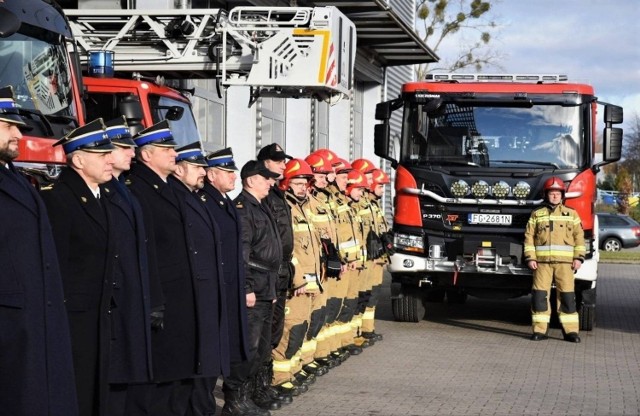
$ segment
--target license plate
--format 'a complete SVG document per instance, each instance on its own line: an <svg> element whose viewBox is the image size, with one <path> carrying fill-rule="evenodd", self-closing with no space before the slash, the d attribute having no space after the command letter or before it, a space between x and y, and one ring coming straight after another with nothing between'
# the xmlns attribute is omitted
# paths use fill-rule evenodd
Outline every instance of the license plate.
<svg viewBox="0 0 640 416"><path fill-rule="evenodd" d="M512 214L491 214L469 213L468 216L468 223L471 224L497 225L512 225Z"/></svg>

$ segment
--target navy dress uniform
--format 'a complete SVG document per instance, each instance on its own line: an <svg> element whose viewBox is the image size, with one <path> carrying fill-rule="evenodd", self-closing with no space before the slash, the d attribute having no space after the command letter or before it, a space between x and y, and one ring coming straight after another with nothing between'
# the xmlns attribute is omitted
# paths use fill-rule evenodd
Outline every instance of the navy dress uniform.
<svg viewBox="0 0 640 416"><path fill-rule="evenodd" d="M191 184L184 183L178 175L169 176L169 182L183 206L183 212L185 224L185 233L188 245L189 259L193 273L196 306L201 329L198 339L198 350L202 351L191 402L195 414L215 414L215 404L212 393L217 377L221 375L228 375L230 371L229 346L226 300L223 289L221 264L219 260L221 256L221 235L214 218L197 194L197 188L190 188ZM177 149L176 163L192 165L203 169L208 166L198 141Z"/></svg>
<svg viewBox="0 0 640 416"><path fill-rule="evenodd" d="M147 247L147 237L142 216L142 209L137 199L125 186L122 173L117 178L114 172L114 177L103 185L103 199L109 212L110 224L110 231L114 241L114 249L109 260L112 285L112 303L111 316L114 331L110 341L110 364L108 374L108 381L111 386L109 397L109 407L111 414L125 414L129 384L149 382L152 378L151 345L151 318L149 257ZM114 146L122 148L136 148L125 119L121 117L105 122L107 134Z"/></svg>
<svg viewBox="0 0 640 416"><path fill-rule="evenodd" d="M81 415L101 415L106 411L107 375L112 324L110 314L112 287L108 265L113 243L109 235L109 222L107 212L80 174L73 168L69 166L63 169L57 182L50 188L41 193L48 210L58 255L63 282L66 308L70 325L79 409ZM79 151L94 153L104 153L113 151L113 146L106 134L103 119L98 119L73 131L53 145L62 145L67 156Z"/></svg>
<svg viewBox="0 0 640 416"><path fill-rule="evenodd" d="M0 255L0 263L4 269L0 276L0 408L3 414L18 416L40 415L59 416L74 416L78 414L68 321L64 307L62 284L54 241L46 208L37 192L14 168L11 161L15 156L4 155L0 162ZM11 87L0 89L0 148L11 139L13 126L23 129L27 126L16 112Z"/></svg>
<svg viewBox="0 0 640 416"><path fill-rule="evenodd" d="M185 233L186 226L183 203L172 186L146 163L139 160L132 167L126 181L129 188L138 199L142 207L144 221L149 239L149 247L156 257L156 272L161 285L161 299L152 299L153 305L159 301L164 305L162 329L152 331L152 354L154 381L148 396L147 413L157 415L169 414L169 406L181 409L186 409L193 389L193 378L197 375L203 375L214 367L211 350L199 347L202 339L213 336L204 332L210 327L209 319L214 319L200 313L196 291L201 282L196 280L190 259L189 241ZM176 148L174 139L166 120L139 132L134 138L139 154L148 146L164 148Z"/></svg>

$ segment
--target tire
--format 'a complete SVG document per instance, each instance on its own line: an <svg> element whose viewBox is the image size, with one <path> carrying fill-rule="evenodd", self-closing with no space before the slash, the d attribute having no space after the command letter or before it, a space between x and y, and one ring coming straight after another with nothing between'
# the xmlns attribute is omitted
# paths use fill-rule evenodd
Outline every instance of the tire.
<svg viewBox="0 0 640 416"><path fill-rule="evenodd" d="M392 309L395 320L402 322L418 322L424 318L425 313L422 292L419 288L403 285L402 289L402 293L399 297L392 299Z"/></svg>
<svg viewBox="0 0 640 416"><path fill-rule="evenodd" d="M580 331L591 331L596 325L596 307L592 305L589 306L583 305L578 312L578 316L580 317Z"/></svg>
<svg viewBox="0 0 640 416"><path fill-rule="evenodd" d="M610 237L605 240L602 245L602 249L605 251L610 252L616 252L621 250L622 246L621 241L616 238Z"/></svg>

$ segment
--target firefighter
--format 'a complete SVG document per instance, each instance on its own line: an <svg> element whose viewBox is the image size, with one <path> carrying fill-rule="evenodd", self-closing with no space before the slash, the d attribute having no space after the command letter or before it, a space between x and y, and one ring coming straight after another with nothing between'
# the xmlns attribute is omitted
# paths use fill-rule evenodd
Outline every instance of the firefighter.
<svg viewBox="0 0 640 416"><path fill-rule="evenodd" d="M340 326L336 330L340 335L341 345L339 358L343 360L350 355L359 355L362 351L362 346L355 345L355 339L351 323L356 311L358 302L358 278L363 266L362 237L358 220L350 205L352 198L347 195L359 195L366 186L366 178L359 172L353 170L348 161L338 158L338 164L335 169L336 173L336 186L338 190L334 195L336 207L338 250L346 268L341 276L339 294L343 300L337 320Z"/></svg>
<svg viewBox="0 0 640 416"><path fill-rule="evenodd" d="M310 166L302 159L291 159L286 165L283 177L278 187L284 191L286 200L291 210L293 237L293 251L292 262L294 272L285 305L285 314L283 335L278 345L273 351L274 365L273 363L274 374L273 383L282 391L290 390L292 382L296 380L303 385L312 383L315 379L313 375L302 369L303 365L308 364L313 360L317 333L324 322L319 316L315 316L315 328L311 328L313 306L320 311L323 302L319 258L319 240L315 234L308 205L307 187L313 175Z"/></svg>
<svg viewBox="0 0 640 416"><path fill-rule="evenodd" d="M547 339L547 335L551 312L549 298L552 283L555 282L558 301L556 306L563 331L564 339L569 342L579 343L579 318L577 313L574 286L574 273L581 267L585 257L584 235L580 218L575 210L564 205L565 185L559 177L551 177L544 184L543 189L545 201L543 206L533 211L526 227L524 245L524 258L528 266L533 272L532 303L532 319L533 333L530 340L537 341Z"/></svg>
<svg viewBox="0 0 640 416"><path fill-rule="evenodd" d="M379 169L374 169L371 173L372 180L369 186L370 198L370 207L373 213L373 227L372 229L381 240L383 251L381 255L372 261L372 268L370 275L371 294L368 298L365 311L362 319L361 334L365 339L377 341L382 341L383 336L375 332L375 312L382 286L384 270L385 265L389 262L388 257L392 252L392 247L388 232L389 228L381 204L381 199L384 192L384 186L390 183L390 178L385 172Z"/></svg>
<svg viewBox="0 0 640 416"><path fill-rule="evenodd" d="M324 324L317 336L317 344L313 362L306 370L321 375L340 363L332 357L331 353L338 350L337 338L332 330L341 307L342 299L337 296L340 276L343 270L342 262L337 249L336 217L332 207L332 195L328 189L330 176L335 177L334 171L328 159L319 153L313 153L306 157L305 161L309 164L313 173L313 178L309 192L309 207L313 224L317 234L321 241L322 275L324 292L323 294L326 298L324 316ZM321 368L315 369L318 364Z"/></svg>
<svg viewBox="0 0 640 416"><path fill-rule="evenodd" d="M380 239L375 229L374 214L371 205L372 197L370 187L373 182L372 173L376 168L374 164L366 159L356 159L351 164L354 170L361 172L365 176L366 182L366 186L362 192L359 201L353 201L351 204L355 211L360 223L363 242L364 260L365 258L364 267L359 276L358 305L352 324L353 329L356 337L356 345L366 346L374 344L377 337L364 338L362 335L362 324L367 305L370 301L372 294L373 281L375 277L374 274L374 261L381 258L384 253ZM366 318L372 320L371 313L368 313Z"/></svg>
<svg viewBox="0 0 640 416"><path fill-rule="evenodd" d="M35 189L14 167L13 162L19 155L19 142L22 138L22 131L30 129L17 111L11 87L0 88L0 208L0 232L3 248L0 252L0 262L4 269L0 277L0 344L2 348L0 355L0 406L3 414L19 416L39 415L60 416L78 416L77 401L74 380L68 317L65 310L62 279L58 264L56 249L50 223L45 206Z"/></svg>

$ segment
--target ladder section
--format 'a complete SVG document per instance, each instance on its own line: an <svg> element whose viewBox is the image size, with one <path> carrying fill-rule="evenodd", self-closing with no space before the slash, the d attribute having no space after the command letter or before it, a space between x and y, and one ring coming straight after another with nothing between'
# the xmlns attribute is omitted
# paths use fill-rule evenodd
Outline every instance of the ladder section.
<svg viewBox="0 0 640 416"><path fill-rule="evenodd" d="M116 74L137 72L147 76L165 74L167 78L217 78L225 86L248 86L261 95L269 94L284 97L311 97L327 100L351 95L356 46L355 25L335 7L236 7L229 12L219 9L141 10L66 10L74 37L81 53L81 63L86 64L91 51L110 51L114 53L113 63Z"/></svg>

